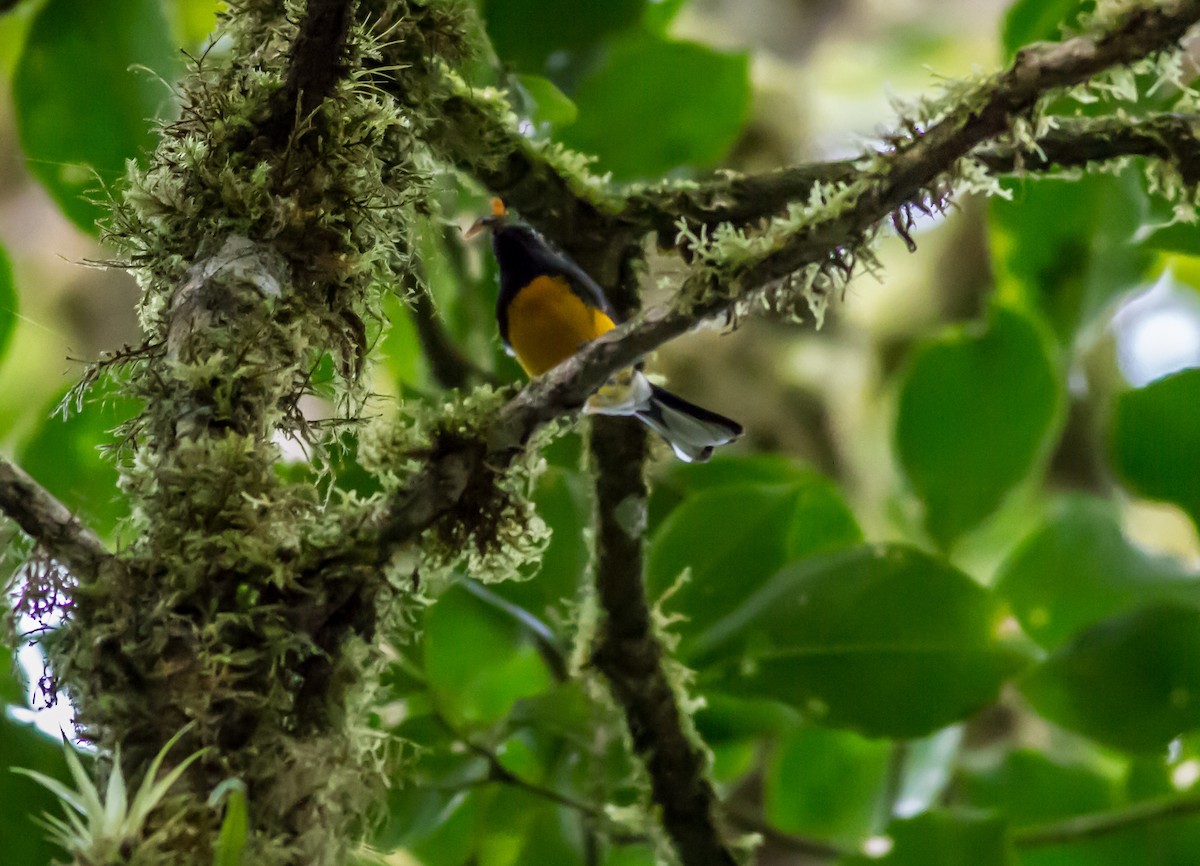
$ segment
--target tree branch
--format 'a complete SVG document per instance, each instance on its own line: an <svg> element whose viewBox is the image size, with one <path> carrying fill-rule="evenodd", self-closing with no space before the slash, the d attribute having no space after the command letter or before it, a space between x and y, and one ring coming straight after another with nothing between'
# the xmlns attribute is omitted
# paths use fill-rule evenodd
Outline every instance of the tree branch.
<svg viewBox="0 0 1200 866"><path fill-rule="evenodd" d="M95 580L107 565L117 562L97 536L48 491L20 468L6 459L0 457L0 509L48 552L51 557L69 569L74 576L82 580Z"/></svg>
<svg viewBox="0 0 1200 866"><path fill-rule="evenodd" d="M733 866L737 863L717 828L718 803L707 777L704 751L684 732L684 714L663 664L663 650L654 632L643 580L643 535L645 528L647 491L643 475L648 439L633 419L597 419L592 436L597 503L596 584L599 602L606 614L591 661L604 676L625 715L635 751L644 763L650 778L653 800L661 810L663 827L674 843L684 866L711 864Z"/></svg>
<svg viewBox="0 0 1200 866"><path fill-rule="evenodd" d="M271 114L262 125L261 130L277 149L286 143L298 121L312 115L346 73L344 58L348 35L353 19L354 0L309 0L304 18L293 46L284 87L274 97Z"/></svg>

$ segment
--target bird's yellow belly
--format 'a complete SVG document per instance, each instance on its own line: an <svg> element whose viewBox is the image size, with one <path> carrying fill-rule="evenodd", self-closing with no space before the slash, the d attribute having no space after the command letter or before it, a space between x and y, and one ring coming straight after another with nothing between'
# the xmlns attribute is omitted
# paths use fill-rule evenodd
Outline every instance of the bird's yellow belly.
<svg viewBox="0 0 1200 866"><path fill-rule="evenodd" d="M589 306L571 290L569 284L561 278L544 276L535 279L517 293L507 309L508 339L519 362L528 375L537 376L551 369L577 352L582 345L614 328L614 323L603 311Z"/></svg>

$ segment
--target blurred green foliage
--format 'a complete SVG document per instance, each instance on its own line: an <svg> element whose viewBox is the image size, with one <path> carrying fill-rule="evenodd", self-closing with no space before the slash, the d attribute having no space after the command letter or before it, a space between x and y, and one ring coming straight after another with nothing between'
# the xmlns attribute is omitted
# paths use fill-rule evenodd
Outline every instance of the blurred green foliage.
<svg viewBox="0 0 1200 866"><path fill-rule="evenodd" d="M108 191L124 177L126 161L147 155L157 142L150 119L166 115L173 102L168 82L180 71L177 56L159 0L50 0L39 12L25 41L13 83L13 96L23 149L29 167L66 214L84 231L96 232L96 221L105 217Z"/></svg>
<svg viewBox="0 0 1200 866"><path fill-rule="evenodd" d="M1200 849L1200 819L1181 814L1099 835L1031 845L1025 833L1055 822L1194 794L1200 775L1200 588L1195 530L1200 508L1200 375L1190 368L1131 389L1121 374L1121 319L1128 299L1166 271L1200 285L1200 234L1150 196L1136 162L1118 175L1011 180L977 219L985 285L975 308L943 311L926 290L917 325L891 309L876 330L843 323L814 339L787 330L767 372L722 355L721 371L764 417L780 418L776 453L725 453L706 465L653 466L645 579L656 620L733 827L762 830L775 863L802 839L838 847L840 864L900 866L1192 866ZM429 866L538 864L644 866L657 862L650 838L613 820L644 800L645 780L585 650L598 616L588 592L593 501L580 437L571 433L551 445L532 499L553 536L538 566L483 588L466 573L431 588L413 641L395 648L368 720L380 735L412 747L372 844ZM507 86L527 131L587 152L618 181L695 177L743 150L765 159L819 148L803 129L773 141L785 119L776 82L731 35L718 48L704 41L722 27L711 7L679 1L478 0L495 53L478 60L472 74ZM42 0L0 18L0 41L17 131L28 169L72 223L91 234L104 211L79 195L111 184L155 143L151 118L170 116L170 92L143 65L170 80L181 68L173 46L199 51L215 17L215 0ZM3 425L16 460L107 539L117 539L128 507L117 485L113 430L137 409L104 384L64 419L37 399ZM442 178L441 216L422 216L415 245L422 279L451 339L478 368L506 383L520 376L494 336L495 263L462 241L453 221L482 207L478 190ZM378 391L432 403L444 399L421 351L416 321L399 292L385 301L386 323L372 324ZM833 459L790 438L792 348L842 341L873 373L859 376L836 354L813 416L829 423ZM0 764L62 775L61 748L22 721L26 690L11 669L13 648L0 648ZM55 855L30 818L58 805L27 778L0 782L0 846L5 862L42 866ZM280 473L325 495L379 489L358 461L353 429L311 454L296 454ZM34 256L6 239L9 258L0 250L0 363L22 341L26 310L43 298ZM1075 0L1018 0L990 36L1006 56L1034 40L1055 39L1092 4ZM903 31L874 28L860 49L914 60L946 43L929 24ZM907 283L961 285L970 251L956 247ZM227 860L240 856L245 800L226 800ZM333 373L325 358L311 379L319 398ZM870 286L851 291L846 307L869 304ZM827 53L859 56L846 40ZM871 407L847 417L844 403Z"/></svg>

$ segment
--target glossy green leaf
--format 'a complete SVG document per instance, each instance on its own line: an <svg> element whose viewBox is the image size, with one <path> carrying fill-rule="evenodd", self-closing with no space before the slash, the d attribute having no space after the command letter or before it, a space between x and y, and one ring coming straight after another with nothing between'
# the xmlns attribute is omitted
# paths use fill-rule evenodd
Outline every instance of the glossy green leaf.
<svg viewBox="0 0 1200 866"><path fill-rule="evenodd" d="M750 738L762 738L778 736L795 728L801 720L795 709L785 704L767 699L751 698L724 694L717 692L706 692L704 706L697 712L695 723L705 742L710 744L721 743Z"/></svg>
<svg viewBox="0 0 1200 866"><path fill-rule="evenodd" d="M475 831L479 818L480 792L473 790L450 792L402 787L389 792L388 801L389 821L375 839L375 845L386 851L404 849L411 852L422 866L461 866L467 862L475 843Z"/></svg>
<svg viewBox="0 0 1200 866"><path fill-rule="evenodd" d="M1126 171L1120 176L1088 175L1078 179L1034 178L1004 181L1012 200L994 196L989 203L991 256L999 296L1038 310L1052 328L1062 346L1071 347L1081 329L1095 320L1119 295L1142 287L1154 256L1134 242L1147 217L1149 206L1140 176L1134 171Z"/></svg>
<svg viewBox="0 0 1200 866"><path fill-rule="evenodd" d="M788 561L854 544L861 540L861 532L833 483L813 473L792 475L785 483L715 485L689 497L665 519L648 548L647 581L651 594L660 595L673 586L684 569L690 569L690 580L678 587L668 602L668 610L687 617L675 627L684 637L683 654L687 654L689 640L735 608Z"/></svg>
<svg viewBox="0 0 1200 866"><path fill-rule="evenodd" d="M1135 493L1146 498L1171 502L1181 507L1200 526L1200 369L1188 369L1155 381L1143 388L1127 391L1118 398L1113 416L1111 447L1113 464L1124 483Z"/></svg>
<svg viewBox="0 0 1200 866"><path fill-rule="evenodd" d="M1190 572L1176 559L1151 555L1131 544L1123 535L1114 506L1104 501L1076 498L1068 501L1059 513L1022 543L1000 568L995 584L996 593L1007 601L1026 634L1048 649L1058 648L1084 628L1105 619L1158 601L1172 601L1200 606L1200 576Z"/></svg>
<svg viewBox="0 0 1200 866"><path fill-rule="evenodd" d="M1054 722L1112 746L1133 751L1159 751L1180 734L1200 727L1200 612L1196 608L1158 605L1095 625L1030 672L1020 688L1039 714Z"/></svg>
<svg viewBox="0 0 1200 866"><path fill-rule="evenodd" d="M154 148L153 118L165 115L172 98L168 87L155 76L173 77L178 65L160 0L51 0L42 8L29 33L15 75L13 94L21 144L31 172L45 187L66 215L82 229L93 234L105 209L82 198L85 193L94 198L124 176L126 160L142 157ZM147 67L152 73L130 67Z"/></svg>
<svg viewBox="0 0 1200 866"><path fill-rule="evenodd" d="M532 117L535 122L551 124L556 127L566 126L574 122L578 115L578 109L574 102L568 97L550 80L537 75L523 74L517 77L521 87L532 102Z"/></svg>
<svg viewBox="0 0 1200 866"><path fill-rule="evenodd" d="M518 699L543 692L551 682L545 665L519 623L510 616L476 597L461 586L454 586L441 595L426 615L423 639L423 657L426 676L440 708L456 722L466 724L486 724L504 717Z"/></svg>
<svg viewBox="0 0 1200 866"><path fill-rule="evenodd" d="M885 797L892 744L884 740L869 740L850 732L833 730L814 725L805 725L793 731L780 742L767 762L764 781L766 818L772 826L783 831L849 845L877 830L880 800Z"/></svg>
<svg viewBox="0 0 1200 866"><path fill-rule="evenodd" d="M573 3L567 9L557 0L485 0L483 10L488 34L499 57L519 71L537 73L554 72L590 53L599 43L615 34L635 26L640 20L646 0L608 0L596 3Z"/></svg>
<svg viewBox="0 0 1200 866"><path fill-rule="evenodd" d="M1010 866L1014 863L1013 852L1006 838L1004 821L998 816L977 812L930 811L909 819L893 821L885 831L891 845L884 856L856 855L839 860L840 866L968 866Z"/></svg>
<svg viewBox="0 0 1200 866"><path fill-rule="evenodd" d="M1004 609L991 594L960 571L915 549L895 546L863 546L814 558L785 567L735 609L696 638L692 664L701 670L701 683L716 690L768 698L789 703L825 725L854 728L869 736L918 737L965 717L994 699L1003 681L1026 665L1025 654L998 636Z"/></svg>
<svg viewBox="0 0 1200 866"><path fill-rule="evenodd" d="M65 421L60 414L51 414L60 401L56 399L44 412L45 421L17 452L18 463L30 474L102 536L111 536L119 519L129 513L129 503L117 486L118 472L112 460L100 450L114 444L113 430L138 412L138 402L118 395L115 387L103 381L91 390L78 411L72 406Z"/></svg>
<svg viewBox="0 0 1200 866"><path fill-rule="evenodd" d="M19 767L46 775L69 785L71 781L63 755L62 745L50 739L31 726L14 721L0 709L0 829L0 847L4 862L24 866L47 866L52 862L62 862L63 852L47 840L45 832L34 822L44 814L62 815L62 806L54 795L33 779L12 772L12 768Z"/></svg>
<svg viewBox="0 0 1200 866"><path fill-rule="evenodd" d="M1024 316L1012 310L997 307L984 329L976 325L955 328L918 348L901 385L895 439L897 451L907 477L925 505L925 522L932 537L945 547L990 515L1017 484L1029 475L1047 449L1059 415L1062 386L1038 329Z"/></svg>
<svg viewBox="0 0 1200 866"><path fill-rule="evenodd" d="M2 362L13 332L17 319L17 298L11 265L4 248L0 245L0 362Z"/></svg>
<svg viewBox="0 0 1200 866"><path fill-rule="evenodd" d="M1062 31L1063 25L1073 23L1085 6L1084 0L1017 0L1010 8L1004 19L1002 35L1006 56L1010 59L1019 48L1033 42L1044 41L1060 41L1063 35Z"/></svg>
<svg viewBox="0 0 1200 866"><path fill-rule="evenodd" d="M748 116L750 95L748 55L726 54L698 44L660 40L644 35L624 40L611 51L604 65L584 80L572 95L580 112L576 122L562 131L562 140L570 147L599 157L598 168L621 180L655 177L680 168L705 168L713 165L728 153Z"/></svg>
<svg viewBox="0 0 1200 866"><path fill-rule="evenodd" d="M944 801L943 797L956 779L960 754L964 751L964 737L966 725L954 725L937 731L927 736L905 742L899 758L899 771L892 812L896 814L911 815L925 811Z"/></svg>

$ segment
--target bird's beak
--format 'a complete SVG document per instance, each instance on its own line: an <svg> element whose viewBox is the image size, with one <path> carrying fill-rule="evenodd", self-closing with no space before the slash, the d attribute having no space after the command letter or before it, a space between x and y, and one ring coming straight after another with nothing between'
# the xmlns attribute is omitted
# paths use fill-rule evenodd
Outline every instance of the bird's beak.
<svg viewBox="0 0 1200 866"><path fill-rule="evenodd" d="M463 236L465 240L469 240L475 237L486 229L490 228L497 222L497 218L493 216L485 216L478 219L465 231Z"/></svg>
<svg viewBox="0 0 1200 866"><path fill-rule="evenodd" d="M502 200L494 197L490 202L492 214L477 219L464 234L464 239L469 240L479 234L486 228L491 228L498 224L502 224L508 212Z"/></svg>

